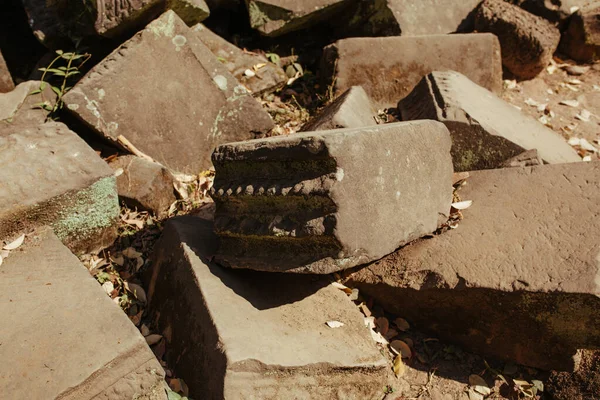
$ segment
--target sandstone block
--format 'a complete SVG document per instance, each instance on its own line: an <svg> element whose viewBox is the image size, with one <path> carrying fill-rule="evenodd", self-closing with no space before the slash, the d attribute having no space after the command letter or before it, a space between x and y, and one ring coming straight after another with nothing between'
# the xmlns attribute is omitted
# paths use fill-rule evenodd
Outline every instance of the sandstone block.
<svg viewBox="0 0 600 400"><path fill-rule="evenodd" d="M527 150L536 149L543 160L549 163L563 163L580 161L581 159L572 147L559 135L532 118L524 114L489 91L479 86L463 75L453 71L441 72L436 71L423 78L410 95L401 101L398 106L403 120L433 119L445 123L452 135L452 154L455 171L496 168L501 166L503 162Z"/></svg>
<svg viewBox="0 0 600 400"><path fill-rule="evenodd" d="M592 62L598 60L600 53L600 24L599 20L600 10L600 3L595 3L594 5L583 8L577 12L570 18L566 32L563 34L560 45L560 50L573 59L582 62Z"/></svg>
<svg viewBox="0 0 600 400"><path fill-rule="evenodd" d="M274 91L284 86L288 79L283 69L268 61L264 56L256 54L250 54L242 50L214 33L203 25L199 24L193 27L193 29L202 41L225 66L229 72L245 86L257 95ZM246 73L247 70L254 72L255 76L248 76ZM254 68L255 66L261 66L255 72Z"/></svg>
<svg viewBox="0 0 600 400"><path fill-rule="evenodd" d="M10 73L1 52L0 53L0 93L4 93L9 92L13 90L15 86Z"/></svg>
<svg viewBox="0 0 600 400"><path fill-rule="evenodd" d="M478 8L475 18L475 28L481 32L490 32L496 35L499 39L502 51L502 63L508 70L518 77L526 79L531 79L538 75L549 63L558 46L560 39L560 31L549 22L503 0L485 0Z"/></svg>
<svg viewBox="0 0 600 400"><path fill-rule="evenodd" d="M579 9L594 1L590 0L510 0L506 0L511 3L517 5L531 13L542 17L552 22L558 22L562 25L574 12L573 10Z"/></svg>
<svg viewBox="0 0 600 400"><path fill-rule="evenodd" d="M543 161L539 155L537 149L524 151L524 152L505 161L501 166L506 168L515 167L524 167L529 166L544 165Z"/></svg>
<svg viewBox="0 0 600 400"><path fill-rule="evenodd" d="M157 316L157 325L165 334L169 360L194 393L202 393L202 398L208 400L263 399L267 400L288 399L380 399L389 367L378 351L364 325L362 315L343 293L322 280L307 276L293 276L223 268L209 261L216 249L217 241L210 222L194 216L170 219L157 246L148 294L150 306ZM333 329L325 324L329 321L341 321L345 326Z"/></svg>
<svg viewBox="0 0 600 400"><path fill-rule="evenodd" d="M387 124L374 127L316 132L221 145L213 154L216 175L211 194L216 204L215 229L222 243L216 259L222 264L235 268L246 268L269 271L326 274L375 260L404 244L436 230L440 224L446 222L450 210L452 171L450 156L450 138L444 126L431 120L418 122Z"/></svg>
<svg viewBox="0 0 600 400"><path fill-rule="evenodd" d="M435 70L455 70L461 72L480 85L499 94L502 89L502 72L500 46L496 37L490 34L458 34L456 35L438 35L415 37L355 38L340 40L325 48L322 63L322 74L329 79L325 84L333 84L334 93L337 97L353 86L363 86L376 108L394 107L400 99L404 98L424 76Z"/></svg>
<svg viewBox="0 0 600 400"><path fill-rule="evenodd" d="M8 362L0 364L0 385L6 398L17 399L25 398L78 400L97 399L117 400L150 399L166 399L163 383L164 371L141 335L123 312L106 294L81 263L59 240L50 229L43 228L25 238L24 244L17 250L13 250L0 267L0 300L3 322L0 331L0 357Z"/></svg>
<svg viewBox="0 0 600 400"><path fill-rule="evenodd" d="M196 35L174 12L168 11L117 49L89 72L64 98L69 110L86 123L97 133L108 140L116 141L121 134L140 150L171 170L188 173L196 173L210 167L210 154L215 146L224 142L249 139L272 128L274 123L250 93L226 69ZM155 62L159 54L161 62Z"/></svg>
<svg viewBox="0 0 600 400"><path fill-rule="evenodd" d="M354 86L349 89L329 105L322 110L319 114L301 128L305 132L347 128L358 128L378 125L374 118L376 113L367 94L361 86Z"/></svg>
<svg viewBox="0 0 600 400"><path fill-rule="evenodd" d="M56 97L50 86L46 84L43 94L29 94L41 88L40 87L41 81L26 81L18 85L12 91L5 93L0 93L0 136L11 133L15 130L17 126L28 127L39 125L45 122L48 112L40 108L33 107L37 104L47 101L52 102Z"/></svg>
<svg viewBox="0 0 600 400"><path fill-rule="evenodd" d="M9 134L1 133L0 138L0 164L4 166L0 172L0 239L37 226L50 225L58 237L74 252L86 252L99 249L113 242L116 236L116 222L119 212L116 184L112 171L102 159L82 140L63 124L54 122L36 126L20 127Z"/></svg>
<svg viewBox="0 0 600 400"><path fill-rule="evenodd" d="M165 168L158 163L154 163L132 155L127 155L118 157L109 163L110 167L114 170L122 170L121 174L117 176L117 181L118 195L125 203L131 207L149 211L160 218L165 217L171 204L176 201L174 190L174 179L171 173Z"/></svg>
<svg viewBox="0 0 600 400"><path fill-rule="evenodd" d="M251 27L257 29L261 34L272 37L277 36L294 31L308 28L316 24L325 22L329 19L333 18L343 7L350 4L350 0L307 0L303 1L287 0L245 0L248 10Z"/></svg>
<svg viewBox="0 0 600 400"><path fill-rule="evenodd" d="M457 228L431 238L413 243L352 275L349 283L373 298L385 308L406 318L419 328L433 332L442 339L452 341L476 353L547 370L573 370L578 368L580 349L597 349L600 345L600 288L598 278L600 271L600 245L597 240L600 229L600 162L595 162L490 170L473 172L459 193L462 199L474 201Z"/></svg>
<svg viewBox="0 0 600 400"><path fill-rule="evenodd" d="M361 2L352 21L357 21L350 24L352 29L364 36L411 36L445 34L460 31L471 31L473 23L472 13L481 0L465 0L461 1L449 0L423 0L419 1L405 0L385 0L383 1L367 1Z"/></svg>

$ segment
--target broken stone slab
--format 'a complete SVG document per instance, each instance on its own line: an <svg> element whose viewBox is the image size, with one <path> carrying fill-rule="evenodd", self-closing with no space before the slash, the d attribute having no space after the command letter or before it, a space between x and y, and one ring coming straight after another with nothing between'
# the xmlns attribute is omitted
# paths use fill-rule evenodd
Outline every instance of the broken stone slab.
<svg viewBox="0 0 600 400"><path fill-rule="evenodd" d="M167 4L168 8L174 11L189 27L197 24L209 17L210 13L209 7L204 0L167 0Z"/></svg>
<svg viewBox="0 0 600 400"><path fill-rule="evenodd" d="M249 18L251 27L257 30L263 35L273 37L278 36L295 31L306 29L320 23L325 23L336 17L341 10L353 3L349 0L307 0L303 1L285 0L245 0L248 10Z"/></svg>
<svg viewBox="0 0 600 400"><path fill-rule="evenodd" d="M58 237L73 251L79 253L92 252L113 243L117 233L116 223L119 215L119 209L115 178L111 169L85 142L63 124L52 122L41 125L15 128L10 134L0 131L0 164L4 166L0 172L0 239L43 225L50 225Z"/></svg>
<svg viewBox="0 0 600 400"><path fill-rule="evenodd" d="M449 0L422 0L418 1L406 0L386 0L382 1L368 1L362 2L355 9L354 15L351 19L346 30L350 31L359 36L412 36L446 34L450 33L472 31L473 22L472 13L481 0L465 0L461 1Z"/></svg>
<svg viewBox="0 0 600 400"><path fill-rule="evenodd" d="M215 253L218 239L213 232L212 222L196 217L187 216L171 219L166 225L163 234L157 245L148 293L149 305L157 317L156 322L167 341L167 358L179 376L183 378L193 393L201 393L204 400L226 399L380 399L388 368L364 325L363 317L345 294L329 285L329 281L307 276L293 276L223 268L209 261ZM326 322L337 321L345 324L339 328L330 328Z"/></svg>
<svg viewBox="0 0 600 400"><path fill-rule="evenodd" d="M338 96L353 86L362 85L376 108L394 107L400 99L404 98L425 75L435 70L456 70L468 76L476 83L496 93L500 93L502 89L502 70L499 40L493 34L457 34L455 35L438 35L415 37L355 38L340 40L325 48L322 61L322 73L327 81L323 83L327 85L332 83L335 96Z"/></svg>
<svg viewBox="0 0 600 400"><path fill-rule="evenodd" d="M160 218L166 217L171 204L177 200L174 193L174 177L168 170L161 165L141 158L133 155L120 156L109 162L109 166L116 171L117 177L117 185L119 198L123 200L129 207L152 212L156 216Z"/></svg>
<svg viewBox="0 0 600 400"><path fill-rule="evenodd" d="M0 51L0 93L4 93L9 92L13 90L15 86L11 75L4 59Z"/></svg>
<svg viewBox="0 0 600 400"><path fill-rule="evenodd" d="M216 204L215 230L222 242L216 260L229 267L282 272L326 274L372 261L390 253L402 245L434 231L446 221L450 210L452 175L449 133L443 125L432 121L386 124L373 127L315 132L220 145L213 154L216 175L211 195Z"/></svg>
<svg viewBox="0 0 600 400"><path fill-rule="evenodd" d="M562 163L582 161L575 150L559 135L534 119L526 115L494 94L476 84L463 75L453 71L440 72L436 71L423 78L410 95L399 102L398 108L403 120L433 119L444 123L452 134L452 155L455 172L482 169L498 168L507 160L527 150L536 149L543 160L548 163Z"/></svg>
<svg viewBox="0 0 600 400"><path fill-rule="evenodd" d="M173 171L195 174L210 167L210 153L220 143L254 138L256 134L265 133L273 127L273 122L266 111L227 70L197 36L174 12L168 11L117 49L89 72L64 98L68 110L86 123L100 136L118 144L119 136L123 135L139 150ZM161 63L155 62L158 54L161 59Z"/></svg>
<svg viewBox="0 0 600 400"><path fill-rule="evenodd" d="M540 16L552 22L557 22L561 25L576 11L589 3L589 0L553 0L549 1L545 0L508 0L509 2L518 6L533 14Z"/></svg>
<svg viewBox="0 0 600 400"><path fill-rule="evenodd" d="M353 86L326 107L315 117L301 128L305 132L347 128L359 128L377 125L375 118L376 113L366 92L361 86Z"/></svg>
<svg viewBox="0 0 600 400"><path fill-rule="evenodd" d="M501 166L505 168L518 167L534 166L539 165L544 165L543 161L539 155L537 149L531 149L524 152L520 154L505 161Z"/></svg>
<svg viewBox="0 0 600 400"><path fill-rule="evenodd" d="M197 24L193 29L202 41L225 66L230 73L242 84L252 91L254 95L272 92L284 86L288 79L283 69L270 62L262 55L246 52L234 45L230 43L201 24ZM249 69L250 74L246 73Z"/></svg>
<svg viewBox="0 0 600 400"><path fill-rule="evenodd" d="M457 343L472 352L547 370L577 370L580 349L597 349L600 345L600 288L598 278L600 270L600 245L597 240L600 227L600 162L591 162L479 171L471 172L466 185L458 192L462 200L473 200L472 206L463 212L464 218L456 228L431 238L414 242L351 276L348 283L368 295L390 312L400 314L419 328L435 333L442 339Z"/></svg>
<svg viewBox="0 0 600 400"><path fill-rule="evenodd" d="M41 88L42 81L27 81L19 84L12 91L5 93L0 93L0 136L10 133L18 126L30 127L42 124L46 121L48 111L47 111L35 105L46 101L53 107L56 97L49 84L45 86L43 93L31 94Z"/></svg>
<svg viewBox="0 0 600 400"><path fill-rule="evenodd" d="M490 32L496 35L499 39L502 51L502 63L509 71L519 78L530 79L538 75L550 62L558 46L560 39L560 31L548 21L524 10L503 0L485 0L480 4L475 17L475 29L480 32Z"/></svg>
<svg viewBox="0 0 600 400"><path fill-rule="evenodd" d="M167 400L163 386L164 372L142 336L119 307L112 301L80 262L48 228L42 228L26 236L23 245L10 253L0 266L0 301L4 327L0 331L0 357L11 362L0 365L0 385L6 398L20 399L24 398L77 400L98 399L126 399Z"/></svg>
<svg viewBox="0 0 600 400"><path fill-rule="evenodd" d="M592 62L597 60L600 53L600 25L599 21L600 9L600 2L597 2L590 6L585 7L573 14L568 23L567 31L563 33L560 45L560 50L574 60L582 62Z"/></svg>

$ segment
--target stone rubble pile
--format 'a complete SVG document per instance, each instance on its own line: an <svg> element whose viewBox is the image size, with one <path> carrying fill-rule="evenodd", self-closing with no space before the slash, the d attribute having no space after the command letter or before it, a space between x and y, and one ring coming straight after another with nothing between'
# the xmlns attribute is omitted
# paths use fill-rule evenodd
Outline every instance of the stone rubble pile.
<svg viewBox="0 0 600 400"><path fill-rule="evenodd" d="M578 391L578 379L600 379L593 361L600 357L600 161L586 162L560 134L502 100L503 78L532 79L548 68L557 50L578 61L595 61L600 44L599 4L581 0L550 2L531 0L408 1L404 0L183 0L65 1L11 0L34 35L50 52L37 62L42 76L0 40L0 241L0 358L0 388L7 398L171 400L162 361L75 256L109 249L119 234L120 204L152 213L165 227L144 270L149 317L166 342L168 366L184 379L195 399L388 399L399 369L354 303L331 283L337 279L423 331L482 356L554 372L550 380ZM264 104L280 92L295 99L305 93L292 84L304 78L303 90L320 88L330 101L295 133L275 136L280 124ZM170 218L181 194L177 180L214 172L213 213ZM303 72L293 47L305 37L318 75ZM249 51L239 39L239 31L271 51ZM81 64L71 64L85 56L64 51L83 45L93 54ZM292 48L285 64L273 50ZM67 67L49 65L54 58L68 60ZM51 75L65 81L58 87L48 84ZM600 383L585 390L600 394ZM595 156L599 149L586 141Z"/></svg>

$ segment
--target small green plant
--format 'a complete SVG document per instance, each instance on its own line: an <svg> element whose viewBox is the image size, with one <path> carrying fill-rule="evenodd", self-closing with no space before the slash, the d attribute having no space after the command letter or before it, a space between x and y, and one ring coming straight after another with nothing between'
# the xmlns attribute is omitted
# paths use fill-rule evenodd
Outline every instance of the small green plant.
<svg viewBox="0 0 600 400"><path fill-rule="evenodd" d="M40 108L48 111L46 121L56 119L58 111L64 106L63 98L66 93L73 87L68 85L71 78L81 73L80 70L85 63L90 59L91 55L87 53L81 54L73 52L64 52L61 50L56 50L57 55L47 67L38 69L43 72L40 87L36 90L32 91L29 95L41 94L42 102L35 104L33 108ZM48 85L56 96L55 102L52 102L44 98L44 91ZM51 82L55 82L54 86Z"/></svg>

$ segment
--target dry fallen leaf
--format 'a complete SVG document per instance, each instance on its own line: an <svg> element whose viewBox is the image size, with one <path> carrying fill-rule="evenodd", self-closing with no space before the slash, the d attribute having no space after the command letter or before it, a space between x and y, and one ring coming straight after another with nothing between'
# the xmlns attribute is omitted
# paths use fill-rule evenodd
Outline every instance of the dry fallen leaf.
<svg viewBox="0 0 600 400"><path fill-rule="evenodd" d="M402 356L402 358L411 358L412 356L412 351L408 345L404 341L400 340L395 340L390 343L390 345L391 349Z"/></svg>
<svg viewBox="0 0 600 400"><path fill-rule="evenodd" d="M140 302L145 303L147 302L147 299L146 294L144 290L140 285L134 283L126 282L125 281L125 285L127 289L127 290L134 294L135 296Z"/></svg>
<svg viewBox="0 0 600 400"><path fill-rule="evenodd" d="M359 294L359 290L357 289L352 289L350 296L349 294L349 298L351 301L355 301L358 300Z"/></svg>
<svg viewBox="0 0 600 400"><path fill-rule="evenodd" d="M338 282L332 282L331 285L336 288L343 291L347 294L351 294L353 290L344 285Z"/></svg>
<svg viewBox="0 0 600 400"><path fill-rule="evenodd" d="M399 355L394 359L393 366L393 371L395 374L397 378L398 378L404 375L406 371L406 368L402 360L402 359L401 355Z"/></svg>
<svg viewBox="0 0 600 400"><path fill-rule="evenodd" d="M244 72L244 75L248 77L252 77L256 76L256 73L250 69L246 69Z"/></svg>
<svg viewBox="0 0 600 400"><path fill-rule="evenodd" d="M5 259L9 256L10 252L9 250L0 250L0 256Z"/></svg>
<svg viewBox="0 0 600 400"><path fill-rule="evenodd" d="M114 288L114 284L111 281L107 281L102 284L102 287L107 294L109 295L113 292Z"/></svg>
<svg viewBox="0 0 600 400"><path fill-rule="evenodd" d="M464 201L453 203L452 206L454 208L457 210L464 210L470 207L473 203L473 201L469 200L465 201Z"/></svg>
<svg viewBox="0 0 600 400"><path fill-rule="evenodd" d="M382 335L385 335L389 329L389 322L387 318L384 317L380 317L375 320L375 323L379 331Z"/></svg>
<svg viewBox="0 0 600 400"><path fill-rule="evenodd" d="M156 334L152 334L145 337L147 344L150 346L157 344L162 339L162 335Z"/></svg>
<svg viewBox="0 0 600 400"><path fill-rule="evenodd" d="M394 322L398 329L404 332L408 331L410 329L410 325L409 324L405 319L401 318L396 318Z"/></svg>
<svg viewBox="0 0 600 400"><path fill-rule="evenodd" d="M0 254L0 266L1 266L3 262L3 258Z"/></svg>
<svg viewBox="0 0 600 400"><path fill-rule="evenodd" d="M138 252L132 247L128 247L122 251L122 255L128 258L132 259L136 259L141 256L142 256L142 253Z"/></svg>
<svg viewBox="0 0 600 400"><path fill-rule="evenodd" d="M560 105L564 105L575 108L579 106L579 102L576 100L563 100L559 102Z"/></svg>
<svg viewBox="0 0 600 400"><path fill-rule="evenodd" d="M337 321L329 321L325 323L331 328L339 328L344 326L345 324L341 322Z"/></svg>
<svg viewBox="0 0 600 400"><path fill-rule="evenodd" d="M370 329L370 332L372 337L375 342L381 344L385 346L386 346L390 343L378 332L376 332L372 329Z"/></svg>
<svg viewBox="0 0 600 400"><path fill-rule="evenodd" d="M468 394L469 400L483 400L484 398L485 397L481 394L475 391L475 390L471 388L468 390Z"/></svg>
<svg viewBox="0 0 600 400"><path fill-rule="evenodd" d="M7 244L2 248L5 250L14 250L21 246L24 240L25 236L23 233L21 236L20 236L12 242L8 244Z"/></svg>
<svg viewBox="0 0 600 400"><path fill-rule="evenodd" d="M150 331L147 325L143 324L142 323L141 330L141 334L145 337L149 335L150 333Z"/></svg>
<svg viewBox="0 0 600 400"><path fill-rule="evenodd" d="M474 374L469 376L469 384L472 388L475 391L480 394L484 396L487 396L491 394L491 390L487 383L481 376Z"/></svg>
<svg viewBox="0 0 600 400"><path fill-rule="evenodd" d="M591 114L588 110L582 109L579 114L575 116L575 118L585 122L589 122L590 120Z"/></svg>

